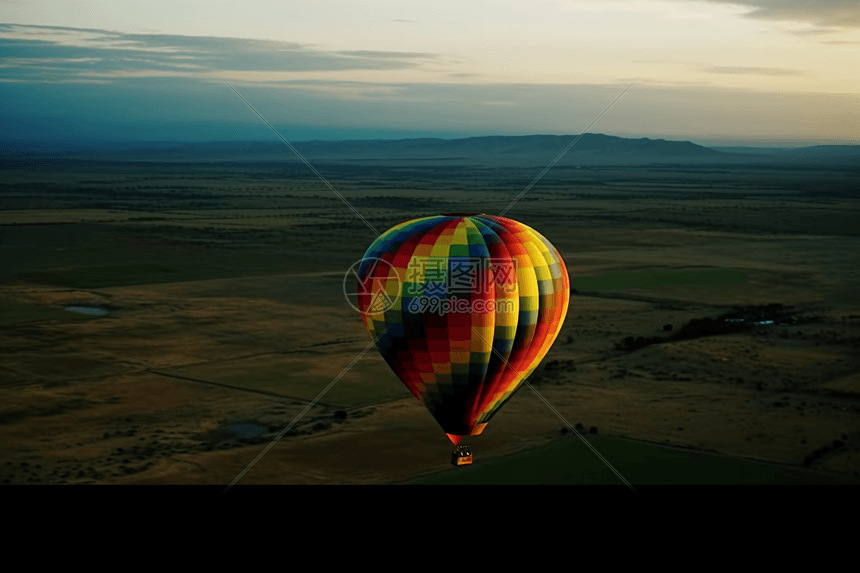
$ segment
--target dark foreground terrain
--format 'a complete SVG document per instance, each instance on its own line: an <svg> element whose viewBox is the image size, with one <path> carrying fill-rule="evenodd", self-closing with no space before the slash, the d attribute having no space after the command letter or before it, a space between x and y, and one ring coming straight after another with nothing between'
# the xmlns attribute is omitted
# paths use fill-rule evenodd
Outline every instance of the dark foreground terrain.
<svg viewBox="0 0 860 573"><path fill-rule="evenodd" d="M44 158L3 161L0 189L0 482L12 484L81 483L229 483L371 342L342 291L343 274L364 252L376 234L296 161L193 164L178 162L89 161ZM636 483L860 483L860 264L860 206L857 171L844 165L798 165L782 162L743 164L558 165L505 214L540 230L564 255L574 290L567 319L558 340L530 382L561 414ZM450 444L427 411L405 389L371 348L238 483L388 483L458 481L449 464ZM380 232L403 220L448 211L500 213L553 157L529 166L315 164L342 194ZM464 482L608 482L618 478L595 467L576 435L525 387L511 400L480 436L467 439L477 462L459 474ZM63 310L82 306L101 315Z"/></svg>

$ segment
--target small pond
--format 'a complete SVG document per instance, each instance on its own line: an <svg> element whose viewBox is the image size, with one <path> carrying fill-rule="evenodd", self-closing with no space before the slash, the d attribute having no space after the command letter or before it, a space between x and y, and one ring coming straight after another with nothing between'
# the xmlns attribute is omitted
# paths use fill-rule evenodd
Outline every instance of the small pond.
<svg viewBox="0 0 860 573"><path fill-rule="evenodd" d="M110 311L102 308L81 306L65 306L64 310L88 315L97 316L103 316L108 315Z"/></svg>
<svg viewBox="0 0 860 573"><path fill-rule="evenodd" d="M268 428L264 426L256 424L229 424L226 429L239 438L246 439L257 437L267 433Z"/></svg>

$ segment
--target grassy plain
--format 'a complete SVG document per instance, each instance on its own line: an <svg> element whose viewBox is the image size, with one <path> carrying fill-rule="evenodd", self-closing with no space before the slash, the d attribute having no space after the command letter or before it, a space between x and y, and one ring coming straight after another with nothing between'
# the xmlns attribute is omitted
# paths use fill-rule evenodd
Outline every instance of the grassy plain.
<svg viewBox="0 0 860 573"><path fill-rule="evenodd" d="M230 483L371 341L342 293L343 274L382 230L407 219L448 211L501 212L545 165L531 168L336 164L315 165L368 221L367 226L297 162L212 164L58 161L50 163L5 162L0 187L0 367L0 483ZM721 482L829 483L860 480L860 302L857 297L860 212L857 171L844 167L650 165L591 168L559 164L505 214L539 230L563 253L575 292L560 336L531 383L571 423L596 428L593 445L633 483L701 483L716 475ZM243 478L241 483L423 483L448 480L450 442L371 348ZM455 478L493 484L515 473L530 483L592 483L613 479L564 429L565 425L532 393L522 388L479 437L467 438L477 462ZM787 305L807 322L689 339L670 339L664 327L718 315L741 305ZM232 424L259 424L269 430L256 438L239 438L225 429ZM626 337L663 337L667 340L630 351L617 346ZM108 316L90 317L61 310L69 304L110 309Z"/></svg>
<svg viewBox="0 0 860 573"><path fill-rule="evenodd" d="M606 458L612 460L613 467L629 482L642 485L676 485L689 484L712 485L773 484L796 485L842 485L856 482L851 477L825 474L784 465L749 461L722 455L622 438L598 436L587 438L591 446ZM574 438L555 441L544 446L493 459L481 464L436 473L414 479L407 483L424 485L439 484L544 485L551 484L615 485L623 482L585 444Z"/></svg>
<svg viewBox="0 0 860 573"><path fill-rule="evenodd" d="M62 309L47 307L40 305L16 302L2 301L0 304L0 326L10 325L22 323L46 320L69 320L85 318L85 315L75 313Z"/></svg>

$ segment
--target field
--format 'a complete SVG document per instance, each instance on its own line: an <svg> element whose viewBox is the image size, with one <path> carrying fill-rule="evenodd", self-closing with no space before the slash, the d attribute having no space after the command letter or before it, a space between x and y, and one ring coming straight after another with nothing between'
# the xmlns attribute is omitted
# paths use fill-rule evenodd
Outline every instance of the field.
<svg viewBox="0 0 860 573"><path fill-rule="evenodd" d="M72 320L78 318L85 318L80 314L73 314L72 312L62 309L47 307L40 305L5 301L0 309L0 325L6 326L15 324L45 320Z"/></svg>
<svg viewBox="0 0 860 573"><path fill-rule="evenodd" d="M450 468L450 444L426 409L400 383L372 347L325 391L371 341L343 294L343 276L377 235L298 162L209 164L24 160L3 162L0 206L0 483L228 484L309 405L314 404L239 482L299 484L446 483L610 483L616 478L535 394L523 387L480 436L466 438L477 460L472 468ZM860 483L860 259L860 173L848 166L729 165L557 166L504 215L535 227L563 253L574 290L562 334L529 382L632 483ZM544 166L419 166L396 164L315 164L377 232L410 218L450 211L502 212ZM726 315L770 306L787 319L719 331L713 325ZM106 309L106 316L89 316L62 310L69 305Z"/></svg>
<svg viewBox="0 0 860 573"><path fill-rule="evenodd" d="M642 485L667 485L696 484L707 485L776 484L844 485L855 482L850 477L830 475L773 463L758 463L726 456L620 438L604 437L589 437L589 443L603 456L611 460L614 468L629 482ZM615 485L623 482L584 444L575 439L566 439L533 449L490 460L485 463L445 471L410 480L410 484L482 484L517 485L570 484Z"/></svg>

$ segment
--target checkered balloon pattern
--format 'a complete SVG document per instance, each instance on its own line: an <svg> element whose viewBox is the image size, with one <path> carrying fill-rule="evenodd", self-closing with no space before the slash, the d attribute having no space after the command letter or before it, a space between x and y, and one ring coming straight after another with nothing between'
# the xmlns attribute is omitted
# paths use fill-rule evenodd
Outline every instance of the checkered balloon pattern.
<svg viewBox="0 0 860 573"><path fill-rule="evenodd" d="M366 252L358 269L358 305L366 328L386 362L405 385L425 405L455 445L463 435L477 435L536 368L557 337L569 308L569 275L560 254L542 235L517 220L482 215L442 215L410 220L394 226L377 238Z"/></svg>

